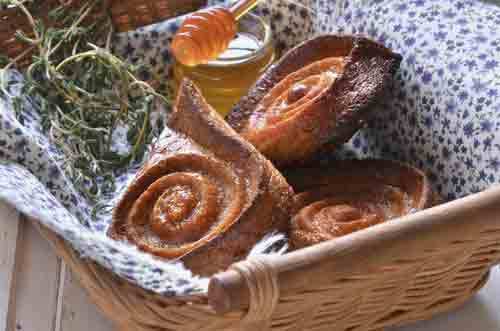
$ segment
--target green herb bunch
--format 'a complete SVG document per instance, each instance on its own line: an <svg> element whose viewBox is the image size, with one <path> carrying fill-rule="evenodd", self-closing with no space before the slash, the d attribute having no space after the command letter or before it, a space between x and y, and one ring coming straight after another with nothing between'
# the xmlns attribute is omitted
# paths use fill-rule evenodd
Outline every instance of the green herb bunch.
<svg viewBox="0 0 500 331"><path fill-rule="evenodd" d="M114 179L117 174L127 169L131 163L141 160L154 135L151 120L153 110L169 104L169 98L158 93L147 83L136 78L140 68L127 63L110 52L110 44L113 31L109 17L105 12L96 14L95 8L102 5L100 0L81 1L81 5L76 8L62 5L48 13L52 23L50 28L30 12L31 0L0 0L5 5L13 5L23 11L32 27L32 33L26 34L18 32L16 37L27 44L27 51L16 59L12 59L2 68L1 77L5 77L6 70L14 66L19 59L29 53L33 63L25 70L25 80L21 97L31 97L37 101L43 129L51 141L64 155L62 166L68 176L91 202L98 202L101 197L114 191ZM119 134L126 136L126 148L116 148L115 140ZM13 105L20 115L24 103L13 97ZM1 91L9 96L5 84L5 79L1 79Z"/></svg>

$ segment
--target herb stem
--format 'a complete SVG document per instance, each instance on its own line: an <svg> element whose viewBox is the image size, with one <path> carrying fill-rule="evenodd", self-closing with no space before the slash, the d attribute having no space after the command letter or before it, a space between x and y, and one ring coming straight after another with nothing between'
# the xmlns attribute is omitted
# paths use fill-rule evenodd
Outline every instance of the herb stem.
<svg viewBox="0 0 500 331"><path fill-rule="evenodd" d="M89 202L95 203L114 191L114 178L126 171L130 164L141 161L156 132L153 128L152 115L158 100L167 107L171 101L165 96L155 91L152 86L136 77L139 68L124 61L110 52L113 34L111 21L107 11L96 12L104 0L84 0L79 8L62 4L48 13L52 21L50 27L44 26L44 22L35 19L37 13L28 11L37 7L24 5L31 0L8 0L25 14L33 31L26 36L19 33L19 39L27 44L28 48L4 67L1 73L1 88L8 96L5 72L28 54L33 53L32 62L26 70L24 83L20 96L14 98L18 101L25 97L33 100L40 118L42 128L61 156L59 165ZM19 117L25 110L23 102L12 102ZM88 22L91 15L93 22Z"/></svg>
<svg viewBox="0 0 500 331"><path fill-rule="evenodd" d="M85 6L87 8L85 10L81 15L69 28L56 46L50 49L47 56L50 56L58 50L65 41L74 31L83 21L90 13L94 7L96 2L92 2L92 3Z"/></svg>

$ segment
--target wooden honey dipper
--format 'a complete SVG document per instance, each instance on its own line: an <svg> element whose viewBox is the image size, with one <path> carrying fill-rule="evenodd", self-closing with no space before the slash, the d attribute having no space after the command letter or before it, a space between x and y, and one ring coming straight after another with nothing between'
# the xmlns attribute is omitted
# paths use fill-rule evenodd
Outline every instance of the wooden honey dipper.
<svg viewBox="0 0 500 331"><path fill-rule="evenodd" d="M217 58L220 54L226 50L232 40L236 36L237 30L237 21L257 5L260 0L239 0L229 8L221 7L213 7L200 10L188 16L179 29L174 37L171 47L171 49L177 61L187 66L194 66L206 63Z"/></svg>

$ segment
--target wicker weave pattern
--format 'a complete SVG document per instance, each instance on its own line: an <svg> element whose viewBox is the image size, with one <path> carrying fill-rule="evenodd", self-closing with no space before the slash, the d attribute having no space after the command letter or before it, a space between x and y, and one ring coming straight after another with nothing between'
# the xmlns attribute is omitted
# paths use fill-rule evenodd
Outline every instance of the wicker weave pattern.
<svg viewBox="0 0 500 331"><path fill-rule="evenodd" d="M272 330L312 330L373 331L396 325L401 325L429 318L434 315L460 306L486 282L490 268L500 261L500 219L496 216L499 208L494 207L482 222L474 228L475 219L470 219L470 215L462 214L463 222L436 226L436 235L425 242L418 254L404 252L383 260L392 262L379 265L370 256L367 261L358 262L360 272L348 272L330 273L331 281L326 284L320 279L305 279L302 287L283 291L270 324ZM168 298L147 292L117 278L98 265L79 259L76 253L66 245L64 241L46 229L40 228L43 235L55 245L57 251L74 271L97 305L111 318L127 330L146 331L152 330L240 330L245 311L239 311L219 316L208 305L207 296L176 298ZM304 270L298 270L291 276L299 279ZM446 236L447 229L455 228L454 235ZM457 239L457 233L468 233L464 239ZM367 272L364 262L371 266ZM431 247L424 244L436 243ZM495 195L500 196L500 189Z"/></svg>
<svg viewBox="0 0 500 331"><path fill-rule="evenodd" d="M478 247L472 243L457 243L454 248L446 252L432 252L420 259L401 261L396 265L385 267L373 274L355 275L330 288L318 289L296 297L301 301L308 301L311 306L307 315L301 311L296 317L299 323L306 315L309 321L304 322L304 330L327 330L329 326L335 325L338 330L349 330L370 331L420 320L426 319L440 311L445 311L464 302L483 285L488 273L488 267L500 259L500 238L493 239L487 232L483 238L491 240ZM292 311L294 304L291 302L282 308L284 317ZM314 292L321 291L321 297ZM379 273L383 273L382 278Z"/></svg>
<svg viewBox="0 0 500 331"><path fill-rule="evenodd" d="M15 36L16 31L21 31L26 34L29 34L32 30L32 28L24 14L16 8L7 8L5 9L0 9L0 45L1 53L6 55L11 58L15 58L27 50L26 45L18 40ZM44 21L47 21L47 15L51 8L55 8L59 4L58 0L47 0L35 2L35 5L30 7L30 8L36 16ZM22 67L29 63L25 60L29 57L24 57L25 61L18 63Z"/></svg>
<svg viewBox="0 0 500 331"><path fill-rule="evenodd" d="M197 9L206 4L206 0L186 0L182 1L166 0L149 1L139 0L117 1L116 0L111 3L111 15L116 31L120 32L133 30L143 26L155 23L167 18L177 16Z"/></svg>
<svg viewBox="0 0 500 331"><path fill-rule="evenodd" d="M109 7L115 30L119 32L129 31L195 10L207 4L205 0L185 0L181 1L171 0L129 0L127 1L117 0L103 2L104 9L99 8L98 11L105 10ZM32 29L26 17L21 11L16 8L8 8L4 9L0 8L0 45L1 53L6 55L11 58L15 58L26 52L26 44L21 42L15 38L16 31L22 31L25 33L30 33ZM46 18L50 11L60 5L64 1L54 0L36 1L30 9L35 17L50 25L50 21ZM29 56L23 56L23 61L18 62L19 67L24 67L29 64ZM79 2L75 0L67 2L72 6L78 6Z"/></svg>

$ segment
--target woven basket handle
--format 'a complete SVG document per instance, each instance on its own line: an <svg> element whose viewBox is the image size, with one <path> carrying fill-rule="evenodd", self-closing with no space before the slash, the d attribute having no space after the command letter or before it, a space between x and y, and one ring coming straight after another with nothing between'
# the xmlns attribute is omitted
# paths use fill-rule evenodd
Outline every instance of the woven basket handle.
<svg viewBox="0 0 500 331"><path fill-rule="evenodd" d="M500 185L483 192L407 216L399 220L379 225L335 240L292 252L282 256L268 256L241 262L236 267L212 277L209 286L209 304L219 314L244 310L250 307L249 314L253 314L259 305L265 305L266 309L273 309L279 299L278 291L282 297L313 288L319 289L336 286L347 286L345 281L361 277L380 281L384 275L384 271L428 261L438 254L448 254L451 260L470 253L470 247L483 238L500 235ZM279 291L271 284L274 280L279 286ZM500 256L493 256L493 263L497 263ZM267 311L265 318L271 317L272 311ZM273 290L262 291L269 288Z"/></svg>

